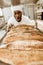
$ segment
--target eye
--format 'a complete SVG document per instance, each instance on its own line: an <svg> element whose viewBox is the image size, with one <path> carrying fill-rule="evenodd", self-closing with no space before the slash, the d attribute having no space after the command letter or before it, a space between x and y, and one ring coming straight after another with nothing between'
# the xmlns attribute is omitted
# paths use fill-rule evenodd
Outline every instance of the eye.
<svg viewBox="0 0 43 65"><path fill-rule="evenodd" d="M16 11L14 14L16 15Z"/></svg>

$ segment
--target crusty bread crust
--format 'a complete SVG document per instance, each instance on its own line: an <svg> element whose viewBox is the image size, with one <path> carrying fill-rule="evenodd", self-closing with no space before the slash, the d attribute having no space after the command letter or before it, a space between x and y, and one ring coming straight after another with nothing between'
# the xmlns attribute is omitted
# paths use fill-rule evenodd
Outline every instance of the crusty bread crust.
<svg viewBox="0 0 43 65"><path fill-rule="evenodd" d="M13 27L10 32L9 31L6 37L5 36L4 42L6 46L0 49L0 60L3 60L4 59L5 64L7 61L7 63L11 63L11 65L43 65L43 34L39 33L39 31L35 30L34 27L23 25L19 26L18 26L14 29ZM29 27L30 27L30 28L29 29ZM10 62L8 62L8 61L9 61Z"/></svg>
<svg viewBox="0 0 43 65"><path fill-rule="evenodd" d="M23 50L12 50L7 48L4 48L0 49L0 60L5 60L3 62L7 63L6 62L8 63L11 63L11 65L43 65L43 50L27 50L29 51ZM8 62L8 61L9 61L10 62ZM31 63L32 63L33 64L31 64Z"/></svg>

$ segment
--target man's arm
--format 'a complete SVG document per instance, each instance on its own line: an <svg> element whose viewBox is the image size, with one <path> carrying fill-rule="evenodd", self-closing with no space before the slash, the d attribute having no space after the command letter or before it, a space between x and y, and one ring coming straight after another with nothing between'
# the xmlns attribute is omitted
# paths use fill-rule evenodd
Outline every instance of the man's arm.
<svg viewBox="0 0 43 65"><path fill-rule="evenodd" d="M9 32L14 25L10 23L11 24L7 25L7 31Z"/></svg>

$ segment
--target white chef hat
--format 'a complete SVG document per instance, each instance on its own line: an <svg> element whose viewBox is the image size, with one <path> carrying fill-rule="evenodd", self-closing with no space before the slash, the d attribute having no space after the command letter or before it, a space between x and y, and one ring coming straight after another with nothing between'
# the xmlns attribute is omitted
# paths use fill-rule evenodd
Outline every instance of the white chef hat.
<svg viewBox="0 0 43 65"><path fill-rule="evenodd" d="M18 5L16 6L11 6L12 13L13 15L14 11L18 10L22 12L23 10L23 5Z"/></svg>

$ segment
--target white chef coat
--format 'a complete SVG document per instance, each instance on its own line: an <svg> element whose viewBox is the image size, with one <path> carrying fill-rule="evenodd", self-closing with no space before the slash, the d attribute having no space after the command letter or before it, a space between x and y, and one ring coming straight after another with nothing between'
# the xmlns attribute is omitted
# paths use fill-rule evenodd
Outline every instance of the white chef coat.
<svg viewBox="0 0 43 65"><path fill-rule="evenodd" d="M33 22L26 16L22 15L22 20L19 22L17 22L15 18L12 16L8 21L7 27L8 26L11 24L15 26L22 24L29 25L35 25L35 22Z"/></svg>

